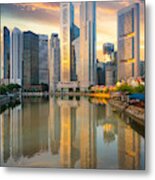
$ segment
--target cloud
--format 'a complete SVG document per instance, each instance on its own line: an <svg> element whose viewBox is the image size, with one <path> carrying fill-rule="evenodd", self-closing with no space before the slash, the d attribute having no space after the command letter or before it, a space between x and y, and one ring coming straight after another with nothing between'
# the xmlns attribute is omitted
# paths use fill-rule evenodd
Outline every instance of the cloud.
<svg viewBox="0 0 155 180"><path fill-rule="evenodd" d="M20 3L15 5L24 9L22 10L34 11L38 10L51 11L58 11L60 10L59 3L54 3L55 2L51 3Z"/></svg>

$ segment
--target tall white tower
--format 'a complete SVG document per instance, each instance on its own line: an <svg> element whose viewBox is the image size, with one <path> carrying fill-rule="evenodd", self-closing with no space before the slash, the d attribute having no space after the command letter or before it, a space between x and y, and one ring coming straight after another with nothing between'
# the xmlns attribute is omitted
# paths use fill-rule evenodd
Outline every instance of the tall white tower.
<svg viewBox="0 0 155 180"><path fill-rule="evenodd" d="M12 32L11 43L11 61L10 76L11 80L9 81L12 83L16 83L20 85L22 85L22 64L23 58L22 60L23 56L23 38L22 33L18 28L14 28Z"/></svg>
<svg viewBox="0 0 155 180"><path fill-rule="evenodd" d="M94 2L81 2L80 9L80 66L81 72L79 78L80 76L80 88L81 90L88 89L88 88L90 85L94 85L96 82L96 3Z"/></svg>
<svg viewBox="0 0 155 180"><path fill-rule="evenodd" d="M71 49L72 33L74 18L74 9L72 3L62 3L60 4L61 12L61 25L60 23L61 29L60 27L61 31L61 50L61 82L70 82L70 72L71 54Z"/></svg>

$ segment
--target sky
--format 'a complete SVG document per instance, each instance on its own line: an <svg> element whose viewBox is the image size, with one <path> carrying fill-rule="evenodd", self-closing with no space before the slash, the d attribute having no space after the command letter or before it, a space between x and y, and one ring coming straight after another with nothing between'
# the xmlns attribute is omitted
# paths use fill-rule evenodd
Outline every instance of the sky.
<svg viewBox="0 0 155 180"><path fill-rule="evenodd" d="M30 30L38 34L46 34L50 37L52 33L58 33L59 35L60 29L60 3L56 2L49 3L29 3L7 4L1 4L1 37L3 32L3 27L6 26L12 31L14 27L18 28L22 31ZM109 42L115 44L115 50L117 50L117 12L121 9L133 3L138 2L140 5L140 59L144 61L144 44L145 46L144 37L144 0L122 0L120 1L100 1L96 2L96 22L97 40L96 44L97 52L97 57L100 61L104 61L103 53L102 50L103 44ZM76 25L79 26L79 8L80 2L74 2L75 22Z"/></svg>

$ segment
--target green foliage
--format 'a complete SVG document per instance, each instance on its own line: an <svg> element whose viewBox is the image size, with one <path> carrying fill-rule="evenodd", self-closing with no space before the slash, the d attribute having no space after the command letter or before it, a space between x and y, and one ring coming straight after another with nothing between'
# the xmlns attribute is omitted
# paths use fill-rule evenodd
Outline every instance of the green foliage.
<svg viewBox="0 0 155 180"><path fill-rule="evenodd" d="M143 85L139 85L135 87L133 87L127 84L124 84L119 87L117 87L117 91L126 92L131 94L134 93L144 93L145 91L145 86Z"/></svg>
<svg viewBox="0 0 155 180"><path fill-rule="evenodd" d="M5 85L1 85L0 88L0 94L3 95L7 94L7 90L8 90L6 86Z"/></svg>
<svg viewBox="0 0 155 180"><path fill-rule="evenodd" d="M22 87L20 85L16 84L12 84L4 85L4 84L0 86L0 94L2 95L6 95L4 94L20 91L18 90Z"/></svg>

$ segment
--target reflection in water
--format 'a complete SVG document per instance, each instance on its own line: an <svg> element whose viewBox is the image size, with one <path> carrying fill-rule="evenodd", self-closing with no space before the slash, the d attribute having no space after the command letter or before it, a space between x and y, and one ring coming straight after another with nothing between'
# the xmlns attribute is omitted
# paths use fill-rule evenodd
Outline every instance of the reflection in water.
<svg viewBox="0 0 155 180"><path fill-rule="evenodd" d="M5 110L0 116L0 162L1 166L19 166L42 167L54 167L77 168L106 168L113 169L111 168L122 169L144 169L144 138L139 134L134 125L134 129L132 128L132 124L129 124L130 120L126 117L113 111L113 110L109 104L103 105L97 105L90 103L87 98L66 98L63 99L59 98L41 99L43 98L25 98L19 106Z"/></svg>

